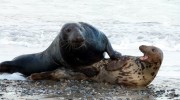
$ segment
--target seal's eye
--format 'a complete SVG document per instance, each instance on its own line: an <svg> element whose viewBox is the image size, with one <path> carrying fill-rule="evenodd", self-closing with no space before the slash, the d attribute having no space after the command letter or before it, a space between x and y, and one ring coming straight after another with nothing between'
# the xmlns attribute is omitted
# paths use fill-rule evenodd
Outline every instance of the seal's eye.
<svg viewBox="0 0 180 100"><path fill-rule="evenodd" d="M67 29L66 32L71 32L71 29Z"/></svg>
<svg viewBox="0 0 180 100"><path fill-rule="evenodd" d="M156 49L154 48L151 50L154 52L156 52Z"/></svg>

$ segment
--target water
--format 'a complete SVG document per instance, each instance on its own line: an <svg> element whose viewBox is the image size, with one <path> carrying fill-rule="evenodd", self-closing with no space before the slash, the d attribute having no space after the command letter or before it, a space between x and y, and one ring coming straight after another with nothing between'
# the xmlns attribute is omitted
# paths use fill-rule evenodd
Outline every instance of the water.
<svg viewBox="0 0 180 100"><path fill-rule="evenodd" d="M180 63L176 59L180 53L180 1L178 0L115 0L92 0L88 1L78 0L36 0L0 0L0 61L10 60L17 56L22 54L29 53L39 52L47 48L59 32L63 24L70 22L76 22L83 21L91 24L99 29L105 33L113 45L113 47L119 51L123 54L136 55L142 55L138 49L139 45L145 44L150 45L154 45L159 47L165 52L165 56L163 64L164 68L160 72L163 76L165 72L171 70L172 65L173 67L179 70ZM173 70L172 73L176 73L175 76L177 76L178 71Z"/></svg>
<svg viewBox="0 0 180 100"><path fill-rule="evenodd" d="M95 26L106 34L110 40L112 44L118 44L121 48L130 49L135 49L141 44L149 44L156 45L160 47L165 50L176 51L180 51L180 6L180 1L176 0L158 0L154 1L150 0L112 0L106 0L102 2L101 0L93 0L84 2L81 0L60 0L62 1L56 0L49 1L47 0L30 0L26 1L20 0L1 0L0 7L0 45L17 45L29 47L47 47L58 33L64 23L71 22L85 21Z"/></svg>

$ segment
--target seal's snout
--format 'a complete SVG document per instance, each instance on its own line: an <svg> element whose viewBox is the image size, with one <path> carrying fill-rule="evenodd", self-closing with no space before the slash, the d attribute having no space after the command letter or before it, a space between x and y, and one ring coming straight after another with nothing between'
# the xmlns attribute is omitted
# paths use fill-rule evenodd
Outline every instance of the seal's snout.
<svg viewBox="0 0 180 100"><path fill-rule="evenodd" d="M86 40L81 36L77 36L70 41L73 43L82 43Z"/></svg>
<svg viewBox="0 0 180 100"><path fill-rule="evenodd" d="M139 45L139 49L144 55L139 58L144 61L145 60L149 59L149 56L147 54L147 47L149 47L145 45L141 45L140 47Z"/></svg>
<svg viewBox="0 0 180 100"><path fill-rule="evenodd" d="M147 46L145 45L141 45L140 47L139 45L139 50L144 53L145 49Z"/></svg>
<svg viewBox="0 0 180 100"><path fill-rule="evenodd" d="M148 47L146 45L142 45L140 46L139 47L140 51L141 50L146 47Z"/></svg>
<svg viewBox="0 0 180 100"><path fill-rule="evenodd" d="M82 46L83 46L85 40L83 36L79 35L75 35L77 36L72 36L74 37L69 40L70 45L74 48L78 48Z"/></svg>

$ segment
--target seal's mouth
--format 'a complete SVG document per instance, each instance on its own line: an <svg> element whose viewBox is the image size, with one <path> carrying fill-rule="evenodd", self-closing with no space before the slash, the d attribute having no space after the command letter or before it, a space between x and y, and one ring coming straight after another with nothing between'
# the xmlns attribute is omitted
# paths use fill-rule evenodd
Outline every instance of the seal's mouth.
<svg viewBox="0 0 180 100"><path fill-rule="evenodd" d="M80 43L71 43L72 48L77 49L78 49L84 46L84 42Z"/></svg>
<svg viewBox="0 0 180 100"><path fill-rule="evenodd" d="M147 60L149 58L145 53L144 55L140 57L140 60Z"/></svg>
<svg viewBox="0 0 180 100"><path fill-rule="evenodd" d="M139 49L144 55L140 57L140 60L147 60L149 57L146 52L145 49L147 46L143 45L139 47Z"/></svg>

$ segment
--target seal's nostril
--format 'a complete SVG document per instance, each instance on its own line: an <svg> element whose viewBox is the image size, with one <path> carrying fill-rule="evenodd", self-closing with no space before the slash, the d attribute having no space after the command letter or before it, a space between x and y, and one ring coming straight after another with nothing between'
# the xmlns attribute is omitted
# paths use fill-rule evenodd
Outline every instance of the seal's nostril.
<svg viewBox="0 0 180 100"><path fill-rule="evenodd" d="M77 37L77 42L84 42L84 38L80 37Z"/></svg>
<svg viewBox="0 0 180 100"><path fill-rule="evenodd" d="M141 50L147 46L145 45L140 45L142 46L139 46L140 51Z"/></svg>
<svg viewBox="0 0 180 100"><path fill-rule="evenodd" d="M74 43L80 43L84 42L84 38L82 36L78 36L71 41Z"/></svg>

